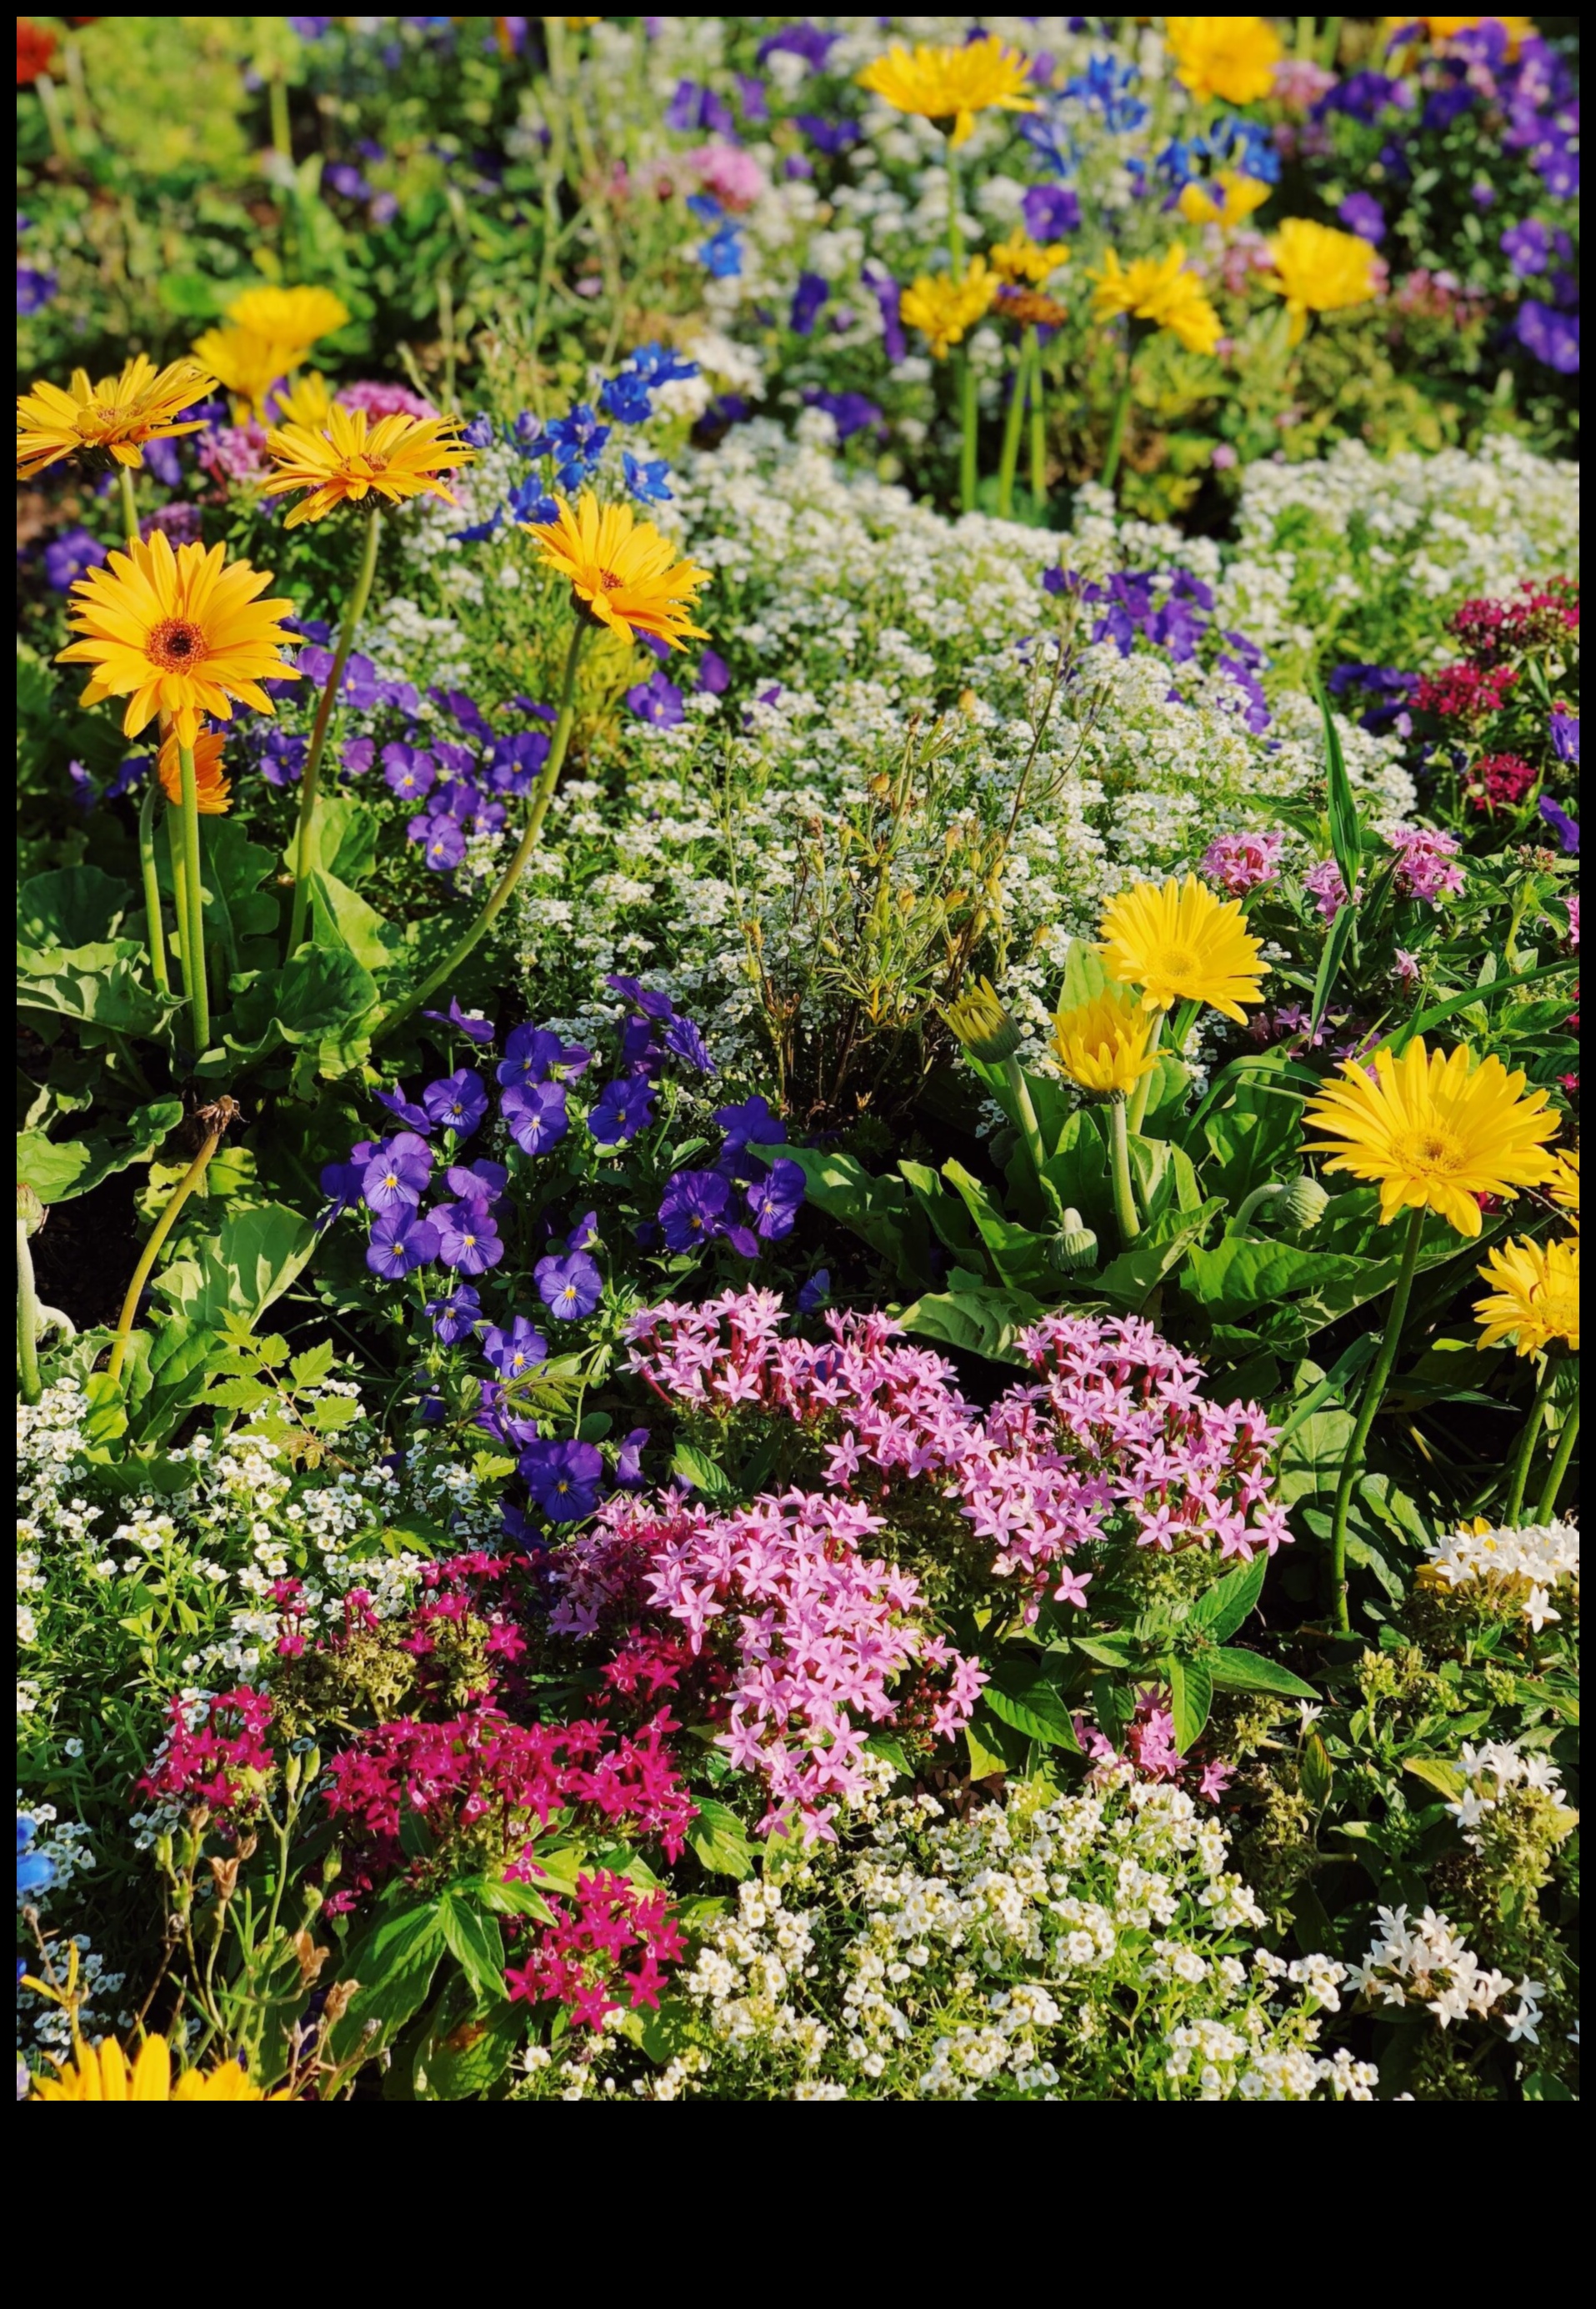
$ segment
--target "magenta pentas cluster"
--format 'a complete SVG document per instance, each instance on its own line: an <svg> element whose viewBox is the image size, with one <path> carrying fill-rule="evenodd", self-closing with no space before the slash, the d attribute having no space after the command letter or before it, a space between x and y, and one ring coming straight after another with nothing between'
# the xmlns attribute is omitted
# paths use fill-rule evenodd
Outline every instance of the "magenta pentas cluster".
<svg viewBox="0 0 1596 2309"><path fill-rule="evenodd" d="M1077 1717L1075 1733L1084 1753L1092 1760L1094 1778L1128 1762L1142 1781L1188 1781L1205 1800L1217 1802L1234 1774L1234 1768L1217 1759L1203 1760L1179 1749L1173 1716L1161 1689L1145 1689L1138 1693L1135 1709L1126 1729L1124 1751L1117 1750L1101 1729Z"/></svg>
<svg viewBox="0 0 1596 2309"><path fill-rule="evenodd" d="M225 1829L235 1829L259 1812L276 1759L269 1737L274 1708L269 1694L241 1685L195 1706L175 1698L170 1704L170 1729L150 1769L138 1783L142 1793L188 1810L203 1805Z"/></svg>
<svg viewBox="0 0 1596 2309"><path fill-rule="evenodd" d="M531 1940L523 1963L505 1968L505 1985L510 2002L558 2002L567 2009L573 2025L599 2029L609 2011L620 2009L622 1990L628 2009L658 2008L667 1967L678 1961L687 1945L663 1890L646 1893L627 1878L602 1870L580 1877L571 1900L549 1900L550 1920ZM522 1872L535 1885L535 1872Z"/></svg>
<svg viewBox="0 0 1596 2309"><path fill-rule="evenodd" d="M1418 900L1435 908L1464 888L1464 871L1457 860L1462 844L1451 833L1421 827L1399 827L1390 836L1397 858L1392 890L1397 898ZM1333 859L1321 861L1304 875L1304 890L1315 900L1323 921L1332 922L1348 900L1345 882L1339 864ZM1361 878L1356 895L1363 896Z"/></svg>
<svg viewBox="0 0 1596 2309"><path fill-rule="evenodd" d="M1202 874L1230 897L1244 897L1253 889L1279 880L1279 859L1285 840L1282 832L1239 833L1220 835L1211 843L1201 862Z"/></svg>

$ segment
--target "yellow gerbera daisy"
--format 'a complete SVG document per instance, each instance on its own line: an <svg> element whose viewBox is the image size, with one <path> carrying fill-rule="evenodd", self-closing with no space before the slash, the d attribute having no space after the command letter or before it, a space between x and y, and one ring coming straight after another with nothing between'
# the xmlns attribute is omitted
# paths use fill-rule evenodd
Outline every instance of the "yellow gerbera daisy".
<svg viewBox="0 0 1596 2309"><path fill-rule="evenodd" d="M1265 283L1286 299L1291 343L1300 342L1310 313L1345 309L1370 299L1374 294L1377 258L1371 246L1360 238L1305 219L1287 219L1266 245L1274 272L1264 276Z"/></svg>
<svg viewBox="0 0 1596 2309"><path fill-rule="evenodd" d="M638 519L628 504L600 505L592 491L583 489L574 508L564 502L554 523L522 523L539 542L544 565L570 579L580 609L630 643L641 632L678 648L686 638L708 636L689 620L694 596L712 574L687 560L676 561L674 546L651 522Z"/></svg>
<svg viewBox="0 0 1596 2309"><path fill-rule="evenodd" d="M1569 1214L1576 1229L1580 1222L1580 1151L1576 1146L1559 1151L1555 1159L1555 1167L1543 1189L1554 1203Z"/></svg>
<svg viewBox="0 0 1596 2309"><path fill-rule="evenodd" d="M1154 1030L1154 1020L1126 996L1110 990L1068 1011L1056 1014L1052 1043L1065 1072L1079 1087L1100 1095L1126 1095L1158 1063L1148 1046Z"/></svg>
<svg viewBox="0 0 1596 2309"><path fill-rule="evenodd" d="M231 326L205 331L194 342L194 351L241 407L234 414L263 418L272 385L289 376L302 361L307 348L263 338L248 330Z"/></svg>
<svg viewBox="0 0 1596 2309"><path fill-rule="evenodd" d="M38 2101L287 2101L290 2097L286 2091L268 2095L250 2079L236 2061L224 2062L208 2071L187 2070L173 2077L170 2049L165 2037L152 2034L143 2039L131 2063L119 2043L108 2038L94 2048L76 2039L73 2059L62 2065L56 2078L35 2078L31 2098Z"/></svg>
<svg viewBox="0 0 1596 2309"><path fill-rule="evenodd" d="M236 698L269 715L274 709L263 680L299 677L277 652L298 638L276 621L294 608L289 600L258 600L272 577L244 561L227 564L223 546L183 545L175 553L166 535L156 531L148 541L135 541L73 584L72 622L82 636L57 653L60 662L88 663L93 670L82 702L88 706L111 696L128 696L123 734L134 737L159 713L168 717L179 743L194 747L203 714L228 722Z"/></svg>
<svg viewBox="0 0 1596 2309"><path fill-rule="evenodd" d="M1382 1220L1389 1224L1402 1207L1432 1208L1465 1237L1478 1236L1481 1227L1479 1195L1499 1195L1545 1180L1557 1166L1544 1146L1559 1126L1543 1089L1523 1095L1526 1076L1509 1073L1493 1054L1476 1066L1467 1047L1429 1052L1417 1037L1398 1059L1385 1047L1374 1053L1375 1079L1350 1059L1306 1111L1305 1121L1329 1135L1307 1147L1329 1157L1325 1169L1338 1169L1380 1186Z"/></svg>
<svg viewBox="0 0 1596 2309"><path fill-rule="evenodd" d="M990 264L1001 281L1013 285L1039 286L1069 261L1071 252L1067 244L1038 244L1017 224L1005 240L994 246L990 253Z"/></svg>
<svg viewBox="0 0 1596 2309"><path fill-rule="evenodd" d="M267 448L278 470L260 486L267 497L299 489L311 493L288 515L288 528L322 518L345 502L360 503L372 493L394 505L420 494L430 494L453 506L459 502L440 479L440 473L473 462L477 453L460 439L453 419L418 419L401 411L371 423L367 411L332 404L322 429L294 423L271 431Z"/></svg>
<svg viewBox="0 0 1596 2309"><path fill-rule="evenodd" d="M997 291L997 280L980 255L972 258L961 279L955 281L949 274L921 275L902 293L901 318L927 336L933 356L940 361L990 309Z"/></svg>
<svg viewBox="0 0 1596 2309"><path fill-rule="evenodd" d="M1557 1340L1577 1352L1580 1346L1579 1243L1575 1238L1544 1245L1530 1240L1513 1240L1493 1250L1477 1273L1495 1289L1475 1302L1475 1317L1481 1327L1480 1347L1494 1346L1511 1337L1520 1357L1538 1353Z"/></svg>
<svg viewBox="0 0 1596 2309"><path fill-rule="evenodd" d="M1260 942L1246 930L1240 903L1222 900L1193 875L1182 884L1172 879L1162 885L1137 884L1113 900L1101 919L1100 951L1111 975L1121 983L1141 986L1143 1010L1169 1010L1178 1001L1192 1000L1212 1007L1239 1024L1245 1021L1243 1004L1257 1004L1264 970Z"/></svg>
<svg viewBox="0 0 1596 2309"><path fill-rule="evenodd" d="M1283 49L1271 22L1256 15L1206 18L1165 18L1166 38L1177 62L1176 77L1200 99L1217 97L1232 105L1247 105L1270 94Z"/></svg>
<svg viewBox="0 0 1596 2309"><path fill-rule="evenodd" d="M279 423L289 422L317 428L325 424L333 403L332 389L325 377L316 371L310 371L285 385L273 397L273 412Z"/></svg>
<svg viewBox="0 0 1596 2309"><path fill-rule="evenodd" d="M335 294L323 288L263 286L248 289L225 307L227 320L259 338L308 350L312 344L345 325L350 316L348 308Z"/></svg>
<svg viewBox="0 0 1596 2309"><path fill-rule="evenodd" d="M1234 230L1271 197L1272 186L1232 169L1221 169L1210 179L1191 178L1181 189L1178 204L1181 216L1192 225L1220 224L1227 233Z"/></svg>
<svg viewBox="0 0 1596 2309"><path fill-rule="evenodd" d="M230 809L230 783L220 768L224 739L221 732L201 729L193 748L195 771L197 806L200 815L224 815ZM163 741L158 758L158 774L165 797L175 808L182 802L182 788L178 739L175 731Z"/></svg>
<svg viewBox="0 0 1596 2309"><path fill-rule="evenodd" d="M992 34L960 46L916 45L912 51L898 42L858 74L858 83L901 111L931 119L942 125L956 148L973 132L975 113L990 108L1019 112L1037 110L1035 99L1027 92L1031 66L1029 59Z"/></svg>
<svg viewBox="0 0 1596 2309"><path fill-rule="evenodd" d="M30 479L63 459L85 451L100 451L124 466L135 467L142 463L142 445L150 439L184 435L201 429L203 419L183 419L180 413L205 397L216 385L216 376L196 359L184 359L158 372L147 356L140 354L127 363L119 376L91 383L85 370L74 370L66 392L47 380L37 381L30 393L18 399L17 477Z"/></svg>
<svg viewBox="0 0 1596 2309"><path fill-rule="evenodd" d="M1381 25L1380 48L1388 48L1394 34L1411 24L1418 23L1433 42L1442 43L1488 22L1500 23L1508 36L1507 59L1515 60L1524 39L1534 36L1535 20L1526 15L1387 17ZM1393 51L1385 68L1401 71L1415 52L1411 43L1406 43Z"/></svg>
<svg viewBox="0 0 1596 2309"><path fill-rule="evenodd" d="M1184 245L1175 242L1161 258L1136 258L1126 270L1112 248L1106 251L1101 270L1089 270L1087 277L1094 281L1093 311L1100 318L1124 313L1158 328L1168 328L1189 350L1211 353L1222 334L1222 324L1197 274L1186 269Z"/></svg>

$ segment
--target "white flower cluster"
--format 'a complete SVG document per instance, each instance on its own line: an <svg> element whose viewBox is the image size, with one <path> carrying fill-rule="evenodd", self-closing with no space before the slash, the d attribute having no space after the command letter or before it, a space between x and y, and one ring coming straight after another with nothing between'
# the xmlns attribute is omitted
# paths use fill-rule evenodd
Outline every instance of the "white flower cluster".
<svg viewBox="0 0 1596 2309"><path fill-rule="evenodd" d="M1464 1832L1464 1842L1478 1850L1484 1841L1476 1831L1488 1815L1498 1811L1507 1792L1517 1787L1545 1795L1555 1806L1566 1807L1568 1800L1558 1776L1559 1768L1549 1755L1540 1751L1523 1752L1516 1743L1489 1741L1477 1750L1471 1743L1462 1745L1457 1764L1464 1783L1458 1797L1445 1805Z"/></svg>
<svg viewBox="0 0 1596 2309"><path fill-rule="evenodd" d="M1545 1985L1524 1976L1514 1985L1507 1975L1484 1967L1445 1916L1428 1907L1411 1924L1406 1905L1392 1909L1381 1907L1376 1913L1377 1933L1361 1962L1347 1975L1356 1989L1371 1999L1393 2006L1423 2005L1432 2012L1442 2028L1471 2017L1497 2020L1505 2028L1508 2043L1537 2043ZM1515 2009L1506 2010L1510 1999L1517 1999Z"/></svg>
<svg viewBox="0 0 1596 2309"><path fill-rule="evenodd" d="M1550 1600L1558 1587L1566 1582L1577 1594L1580 1571L1580 1540L1578 1527L1566 1519L1534 1526L1466 1527L1430 1544L1426 1552L1433 1573L1454 1589L1474 1580L1510 1585L1523 1615L1536 1633L1546 1624L1562 1617Z"/></svg>

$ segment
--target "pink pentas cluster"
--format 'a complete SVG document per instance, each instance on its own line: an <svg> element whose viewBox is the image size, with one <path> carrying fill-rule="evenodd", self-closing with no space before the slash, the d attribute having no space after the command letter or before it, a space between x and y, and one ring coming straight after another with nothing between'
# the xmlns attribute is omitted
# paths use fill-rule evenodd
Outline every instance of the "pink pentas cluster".
<svg viewBox="0 0 1596 2309"><path fill-rule="evenodd" d="M399 413L418 419L436 419L442 413L436 406L405 386L386 381L359 380L340 387L334 398L341 406L354 411L364 411L371 423Z"/></svg>
<svg viewBox="0 0 1596 2309"><path fill-rule="evenodd" d="M1518 599L1472 599L1462 603L1448 624L1471 660L1482 666L1500 665L1514 655L1565 645L1581 627L1578 589L1573 581L1559 577L1544 585L1528 578L1521 581Z"/></svg>
<svg viewBox="0 0 1596 2309"><path fill-rule="evenodd" d="M1510 752L1484 754L1474 763L1469 795L1474 810L1487 813L1516 807L1535 784L1538 772L1522 756Z"/></svg>
<svg viewBox="0 0 1596 2309"><path fill-rule="evenodd" d="M195 455L200 468L216 483L219 492L225 495L229 485L262 479L269 470L266 429L251 419L238 426L219 426L200 435Z"/></svg>
<svg viewBox="0 0 1596 2309"><path fill-rule="evenodd" d="M259 1811L276 1760L269 1736L274 1708L270 1696L246 1685L210 1699L198 1712L179 1699L170 1702L170 1731L139 1786L147 1794L189 1809L204 1805L225 1829L234 1829Z"/></svg>
<svg viewBox="0 0 1596 2309"><path fill-rule="evenodd" d="M558 2001L566 2006L574 2024L597 2029L621 2001L611 1990L624 1990L630 2008L658 2007L667 1966L679 1959L686 1945L663 1890L644 1894L629 1879L603 1871L580 1877L571 1901L549 1900L551 1919L529 1947L524 1964L507 1967L504 1977L511 2002Z"/></svg>
<svg viewBox="0 0 1596 2309"><path fill-rule="evenodd" d="M1508 695L1519 678L1515 669L1505 665L1483 666L1463 662L1419 677L1412 701L1417 710L1445 719L1473 723L1487 721L1501 711Z"/></svg>
<svg viewBox="0 0 1596 2309"><path fill-rule="evenodd" d="M1422 828L1401 828L1393 837L1398 859L1393 887L1398 897L1414 898L1438 908L1444 898L1459 895L1464 886L1463 870L1455 861L1461 848L1459 838L1449 833Z"/></svg>
<svg viewBox="0 0 1596 2309"><path fill-rule="evenodd" d="M1201 872L1229 895L1239 898L1259 886L1279 880L1278 861L1284 840L1283 833L1224 835L1212 841L1201 861Z"/></svg>
<svg viewBox="0 0 1596 2309"><path fill-rule="evenodd" d="M733 212L746 210L768 187L763 169L750 152L738 146L712 142L694 149L682 157L684 164L696 174L700 191L710 195Z"/></svg>
<svg viewBox="0 0 1596 2309"><path fill-rule="evenodd" d="M1076 1736L1098 1774L1128 1762L1141 1778L1155 1781L1195 1780L1199 1795L1215 1803L1234 1774L1232 1767L1215 1758L1203 1761L1178 1748L1173 1716L1162 1690L1155 1687L1140 1691L1134 1713L1126 1729L1125 1751L1119 1751L1101 1730L1078 1717L1075 1721Z"/></svg>

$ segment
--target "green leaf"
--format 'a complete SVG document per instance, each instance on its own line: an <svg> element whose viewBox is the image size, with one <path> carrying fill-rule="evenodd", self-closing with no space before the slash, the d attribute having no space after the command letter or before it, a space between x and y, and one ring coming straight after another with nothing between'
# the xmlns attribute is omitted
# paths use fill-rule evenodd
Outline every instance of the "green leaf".
<svg viewBox="0 0 1596 2309"><path fill-rule="evenodd" d="M1194 1745L1206 1725L1212 1704L1214 1680L1206 1658L1175 1656L1167 1663L1171 1692L1171 1708L1178 1747L1184 1755Z"/></svg>
<svg viewBox="0 0 1596 2309"><path fill-rule="evenodd" d="M710 1872L740 1881L753 1872L754 1855L738 1819L729 1808L708 1797L696 1797L697 1815L687 1829L687 1842L703 1866Z"/></svg>
<svg viewBox="0 0 1596 2309"><path fill-rule="evenodd" d="M1191 1252L1215 1217L1223 1210L1223 1203L1217 1198L1205 1202L1195 1214L1170 1207L1148 1227L1129 1251L1121 1251L1092 1285L1114 1308L1138 1312L1159 1283Z"/></svg>
<svg viewBox="0 0 1596 2309"><path fill-rule="evenodd" d="M1335 720L1316 667L1313 675L1314 690L1320 709L1324 739L1328 808L1333 849L1350 903L1355 899L1364 846L1362 821L1347 769ZM1350 903L1342 912L1352 913L1356 909Z"/></svg>
<svg viewBox="0 0 1596 2309"><path fill-rule="evenodd" d="M23 946L41 951L79 948L113 938L135 894L129 886L87 864L34 876L22 884L18 893L18 936Z"/></svg>
<svg viewBox="0 0 1596 2309"><path fill-rule="evenodd" d="M1023 1771L1028 1759L1030 1736L1009 1725L984 1703L984 1695L963 1734L971 1762L971 1778L977 1779Z"/></svg>
<svg viewBox="0 0 1596 2309"><path fill-rule="evenodd" d="M730 1481L724 1470L704 1452L685 1441L677 1442L673 1457L671 1473L707 1498L727 1498L732 1493Z"/></svg>
<svg viewBox="0 0 1596 2309"><path fill-rule="evenodd" d="M286 1206L268 1204L229 1214L213 1237L203 1239L195 1247L198 1255L174 1260L154 1278L152 1287L179 1307L190 1322L219 1329L229 1313L245 1317L252 1325L290 1286L310 1258L316 1241L312 1224Z"/></svg>
<svg viewBox="0 0 1596 2309"><path fill-rule="evenodd" d="M278 898L269 885L276 870L272 852L249 840L243 823L230 816L207 821L203 850L203 884L211 906L221 928L231 966L235 971L269 964L275 958L273 947L252 946L251 942L272 940L278 929L280 910Z"/></svg>
<svg viewBox="0 0 1596 2309"><path fill-rule="evenodd" d="M306 1388L313 1387L330 1375L333 1367L334 1351L330 1341L324 1341L294 1356L289 1367L291 1378L296 1388Z"/></svg>
<svg viewBox="0 0 1596 2309"><path fill-rule="evenodd" d="M903 1310L899 1319L906 1331L971 1351L993 1361L1030 1368L1016 1343L1019 1333L1040 1321L1048 1310L1043 1303L1024 1293L977 1283L972 1287L923 1296Z"/></svg>
<svg viewBox="0 0 1596 2309"><path fill-rule="evenodd" d="M1316 1033L1327 1009L1359 918L1357 904L1350 903L1341 906L1326 936L1316 974L1311 1007L1312 1032Z"/></svg>
<svg viewBox="0 0 1596 2309"><path fill-rule="evenodd" d="M1277 1062L1268 1070L1259 1066L1233 1078L1221 1103L1203 1116L1200 1137L1208 1152L1203 1165L1203 1186L1208 1192L1220 1194L1234 1210L1255 1189L1273 1177L1300 1137L1301 1099L1284 1079L1284 1062L1276 1052L1264 1054ZM1201 1146L1188 1140L1194 1151L1201 1154Z"/></svg>
<svg viewBox="0 0 1596 2309"><path fill-rule="evenodd" d="M359 894L323 869L311 878L314 940L318 947L345 951L367 970L377 973L386 968L404 947L403 932L379 914Z"/></svg>
<svg viewBox="0 0 1596 2309"><path fill-rule="evenodd" d="M1277 1450L1323 1407L1333 1401L1345 1402L1350 1384L1373 1359L1380 1344L1378 1333L1365 1333L1354 1341L1337 1360L1329 1373L1319 1379L1296 1402L1277 1439ZM1307 1364L1303 1369L1311 1372L1317 1367Z"/></svg>
<svg viewBox="0 0 1596 2309"><path fill-rule="evenodd" d="M1277 1663L1247 1650L1221 1645L1204 1656L1216 1687L1231 1690L1254 1691L1291 1699L1318 1699L1315 1689Z"/></svg>
<svg viewBox="0 0 1596 2309"><path fill-rule="evenodd" d="M158 994L142 976L148 959L140 941L119 940L19 956L19 1008L52 1013L77 1022L137 1037L153 1035L180 1001Z"/></svg>
<svg viewBox="0 0 1596 2309"><path fill-rule="evenodd" d="M388 1912L351 1950L341 1968L341 1977L360 1984L343 2019L331 2033L331 2050L335 2060L348 2059L358 2050L370 2059L385 2050L426 2001L438 1963L448 1950L440 1904L429 1903Z"/></svg>
<svg viewBox="0 0 1596 2309"><path fill-rule="evenodd" d="M1565 2082L1551 2073L1537 2071L1524 2078L1523 2087L1523 2097L1525 2101L1575 2101L1578 2097Z"/></svg>
<svg viewBox="0 0 1596 2309"><path fill-rule="evenodd" d="M1301 1786L1303 1794L1310 1806L1316 1812L1323 1811L1333 1793L1334 1775L1328 1750L1318 1733L1310 1730L1304 1743L1301 1769Z"/></svg>
<svg viewBox="0 0 1596 2309"><path fill-rule="evenodd" d="M500 2078L526 2042L529 2025L526 2007L500 1997L483 2012L469 2008L465 1997L446 1990L416 2053L410 2077L416 2097L448 2102L480 2099Z"/></svg>
<svg viewBox="0 0 1596 2309"><path fill-rule="evenodd" d="M1223 1644L1243 1623L1256 1606L1264 1581L1269 1559L1261 1553L1249 1563L1236 1568L1194 1600L1188 1616L1188 1623L1202 1630L1212 1642Z"/></svg>
<svg viewBox="0 0 1596 2309"><path fill-rule="evenodd" d="M1461 1797L1466 1786L1465 1775L1456 1763L1440 1759L1410 1757L1404 1760L1403 1769L1449 1801L1454 1801Z"/></svg>
<svg viewBox="0 0 1596 2309"><path fill-rule="evenodd" d="M47 1206L87 1194L105 1178L150 1158L183 1118L182 1101L167 1098L139 1108L127 1118L125 1136L116 1139L105 1135L57 1143L37 1132L25 1132L17 1138L18 1180L31 1185Z"/></svg>
<svg viewBox="0 0 1596 2309"><path fill-rule="evenodd" d="M1040 1663L1021 1661L998 1664L980 1695L984 1704L1003 1723L1033 1741L1081 1753L1070 1709L1057 1686Z"/></svg>
<svg viewBox="0 0 1596 2309"><path fill-rule="evenodd" d="M962 1199L1004 1284L1025 1290L1046 1283L1050 1276L1046 1237L1007 1219L993 1202L985 1186L955 1160L944 1163L941 1174Z"/></svg>
<svg viewBox="0 0 1596 2309"><path fill-rule="evenodd" d="M443 1936L482 2004L491 2005L504 1999L505 1955L501 1930L493 1915L484 1914L460 1888L450 1888L438 1906Z"/></svg>
<svg viewBox="0 0 1596 2309"><path fill-rule="evenodd" d="M925 1220L897 1178L876 1178L852 1157L839 1152L785 1145L760 1151L794 1162L805 1173L807 1200L819 1210L847 1225L891 1263L900 1281L911 1286L927 1277Z"/></svg>
<svg viewBox="0 0 1596 2309"><path fill-rule="evenodd" d="M1112 1667L1128 1669L1136 1664L1141 1656L1141 1649L1132 1639L1124 1636L1096 1635L1089 1637L1077 1636L1073 1639L1074 1648L1099 1664Z"/></svg>

